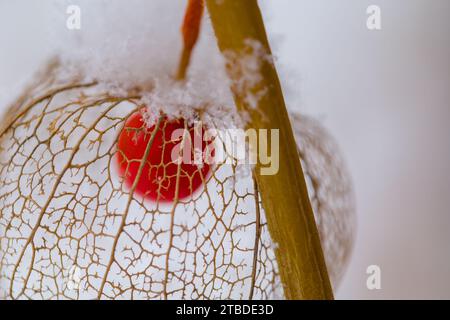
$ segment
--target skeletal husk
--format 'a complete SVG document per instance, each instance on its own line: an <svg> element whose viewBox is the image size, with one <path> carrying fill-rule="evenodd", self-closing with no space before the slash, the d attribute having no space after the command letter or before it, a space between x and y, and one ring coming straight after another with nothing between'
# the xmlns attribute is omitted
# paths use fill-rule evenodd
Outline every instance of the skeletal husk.
<svg viewBox="0 0 450 320"><path fill-rule="evenodd" d="M115 168L116 139L128 116L143 106L139 89L118 94L105 86L78 76L61 77L54 66L44 71L7 112L0 129L0 298L17 299L262 299L284 298L274 251L277 247L270 238L259 194L249 166L234 164L216 165L211 176L204 183L203 188L190 199L178 200L171 204L154 203L136 196L125 187ZM293 115L292 119L316 217L330 275L335 288L341 280L350 256L355 230L354 204L351 180L333 139L319 123L305 116Z"/></svg>

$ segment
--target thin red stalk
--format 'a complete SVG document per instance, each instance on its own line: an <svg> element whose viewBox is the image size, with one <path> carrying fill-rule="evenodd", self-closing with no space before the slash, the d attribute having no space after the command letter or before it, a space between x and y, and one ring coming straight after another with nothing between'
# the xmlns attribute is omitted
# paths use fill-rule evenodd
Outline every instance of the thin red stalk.
<svg viewBox="0 0 450 320"><path fill-rule="evenodd" d="M185 79L188 67L190 63L192 52L198 40L201 27L201 23L204 11L204 0L189 0L186 10L181 32L183 37L183 48L178 69L177 78L179 80Z"/></svg>

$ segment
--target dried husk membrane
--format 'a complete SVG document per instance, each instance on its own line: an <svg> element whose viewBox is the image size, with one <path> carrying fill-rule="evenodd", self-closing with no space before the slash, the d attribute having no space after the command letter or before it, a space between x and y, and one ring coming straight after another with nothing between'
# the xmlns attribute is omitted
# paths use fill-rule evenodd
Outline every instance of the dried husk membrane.
<svg viewBox="0 0 450 320"><path fill-rule="evenodd" d="M293 113L291 116L295 135L298 142L299 153L307 182L309 194L319 232L331 282L336 290L341 281L349 261L355 239L356 227L355 201L352 181L344 160L334 139L318 121L310 117Z"/></svg>
<svg viewBox="0 0 450 320"><path fill-rule="evenodd" d="M79 76L62 76L54 64L44 71L9 110L0 130L0 298L15 299L262 299L284 298L273 249L277 246L271 241L257 189L248 166L229 164L217 165L201 190L190 199L168 204L158 204L134 195L127 190L115 167L116 139L128 116L142 107L142 102L151 92L130 91L120 92ZM312 201L332 281L336 287L345 269L354 237L354 210L351 183L333 140L318 123L303 117L293 116L293 125L299 140L299 151L305 166ZM206 113L205 118L210 126L225 127L223 120Z"/></svg>

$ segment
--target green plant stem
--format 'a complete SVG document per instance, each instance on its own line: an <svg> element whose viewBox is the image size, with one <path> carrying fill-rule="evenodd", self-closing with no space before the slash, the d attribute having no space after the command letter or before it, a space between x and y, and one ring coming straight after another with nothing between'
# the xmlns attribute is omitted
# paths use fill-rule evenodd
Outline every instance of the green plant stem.
<svg viewBox="0 0 450 320"><path fill-rule="evenodd" d="M275 252L286 299L333 299L333 294L322 250L318 232L310 202L295 140L286 108L278 76L274 64L262 58L260 71L262 80L257 86L266 89L264 96L259 100L257 108L253 108L248 104L242 92L234 89L234 96L237 107L244 114L249 114L249 120L246 128L261 129L280 129L280 153L279 172L274 175L262 175L258 164L254 171L272 239L276 244ZM245 42L249 39L260 41L267 53L271 53L262 17L256 0L206 0L220 50L224 52L239 54L246 48ZM238 86L240 74L228 72L233 84Z"/></svg>

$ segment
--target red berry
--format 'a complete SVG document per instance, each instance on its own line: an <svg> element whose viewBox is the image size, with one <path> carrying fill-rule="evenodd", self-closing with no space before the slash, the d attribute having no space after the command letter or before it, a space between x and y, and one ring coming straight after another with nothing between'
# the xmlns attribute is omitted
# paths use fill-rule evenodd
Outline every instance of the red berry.
<svg viewBox="0 0 450 320"><path fill-rule="evenodd" d="M203 140L204 127L200 130L192 125L186 127L186 121L182 119L169 120L163 118L155 132L156 124L151 127L147 126L140 112L136 112L127 119L118 139L118 151L116 157L120 174L123 178L126 186L131 189L137 177L139 169L147 147L153 135L154 139L134 193L154 201L165 202L172 202L177 199L182 200L192 196L204 184L211 171L211 166L207 163L198 164L194 162L194 139L201 139L202 156L212 146ZM184 161L179 164L176 156L173 160L172 150L176 155L180 147L189 153L191 161ZM186 134L184 139L178 135L179 140L172 140L175 130L189 130L189 135ZM179 173L178 184L178 195L176 195L177 173Z"/></svg>

